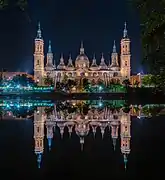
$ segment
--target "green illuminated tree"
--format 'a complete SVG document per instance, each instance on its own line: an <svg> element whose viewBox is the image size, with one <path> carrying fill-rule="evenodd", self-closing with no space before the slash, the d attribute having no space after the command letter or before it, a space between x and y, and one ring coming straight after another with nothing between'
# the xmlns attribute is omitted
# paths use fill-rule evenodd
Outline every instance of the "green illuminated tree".
<svg viewBox="0 0 165 180"><path fill-rule="evenodd" d="M88 79L86 78L84 78L83 81L83 86L85 91L88 92L90 91L90 83Z"/></svg>
<svg viewBox="0 0 165 180"><path fill-rule="evenodd" d="M165 0L159 0L159 2L158 2L154 0L127 0L130 1L135 6L139 14L141 25L141 37L143 52L143 61L147 66L149 69L150 73L151 73L159 76L154 77L154 82L156 86L157 87L161 88L161 90L165 89L163 86L165 86L164 78L165 74L165 50L164 52L165 46L165 15L164 11L165 7Z"/></svg>
<svg viewBox="0 0 165 180"><path fill-rule="evenodd" d="M142 85L147 86L151 86L152 84L153 78L152 80L152 75L148 74L150 75L145 75L142 80Z"/></svg>
<svg viewBox="0 0 165 180"><path fill-rule="evenodd" d="M157 1L153 0L131 0L135 6L138 11L141 23L141 37L143 49L143 59L149 68L151 73L154 74L160 74L160 70L164 71L165 67L165 62L164 64L165 55L164 51L165 45L165 16L164 12L165 4L165 0L159 0L158 4Z"/></svg>

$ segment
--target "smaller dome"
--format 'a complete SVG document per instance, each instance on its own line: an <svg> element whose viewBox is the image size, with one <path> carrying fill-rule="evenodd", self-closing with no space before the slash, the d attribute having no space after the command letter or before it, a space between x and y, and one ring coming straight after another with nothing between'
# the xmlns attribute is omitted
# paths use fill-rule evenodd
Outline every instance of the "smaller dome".
<svg viewBox="0 0 165 180"><path fill-rule="evenodd" d="M119 71L120 70L119 66L113 64L110 66L110 70L115 71Z"/></svg>
<svg viewBox="0 0 165 180"><path fill-rule="evenodd" d="M72 64L71 54L68 61L67 70L73 71L75 69L73 63Z"/></svg>
<svg viewBox="0 0 165 180"><path fill-rule="evenodd" d="M98 70L99 67L98 66L96 62L96 60L95 55L94 55L92 63L90 67L90 71L91 70L95 71Z"/></svg>

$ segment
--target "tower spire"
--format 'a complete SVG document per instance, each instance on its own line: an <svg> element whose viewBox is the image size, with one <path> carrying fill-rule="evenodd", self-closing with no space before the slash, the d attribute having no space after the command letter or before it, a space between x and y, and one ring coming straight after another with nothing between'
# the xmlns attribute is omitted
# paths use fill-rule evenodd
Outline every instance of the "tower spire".
<svg viewBox="0 0 165 180"><path fill-rule="evenodd" d="M125 171L127 168L127 164L128 160L126 154L124 154L124 165Z"/></svg>
<svg viewBox="0 0 165 180"><path fill-rule="evenodd" d="M48 142L49 152L51 150L52 142L52 138L48 138Z"/></svg>
<svg viewBox="0 0 165 180"><path fill-rule="evenodd" d="M48 52L48 53L52 53L51 43L50 39L49 41Z"/></svg>
<svg viewBox="0 0 165 180"><path fill-rule="evenodd" d="M84 137L80 137L80 141L81 151L83 151L84 147Z"/></svg>
<svg viewBox="0 0 165 180"><path fill-rule="evenodd" d="M37 156L37 161L38 167L40 170L41 166L42 156L42 153L38 153L36 154Z"/></svg>
<svg viewBox="0 0 165 180"><path fill-rule="evenodd" d="M112 140L113 142L113 146L115 152L116 146L116 138L113 138Z"/></svg>
<svg viewBox="0 0 165 180"><path fill-rule="evenodd" d="M113 49L113 53L116 53L116 44L114 39Z"/></svg>
<svg viewBox="0 0 165 180"><path fill-rule="evenodd" d="M102 70L105 69L103 70L107 69L108 69L108 68L105 62L104 55L102 52L101 57L101 61L99 66L101 70L102 68Z"/></svg>
<svg viewBox="0 0 165 180"><path fill-rule="evenodd" d="M65 69L65 66L63 54L62 52L61 55L59 66L58 64L57 69Z"/></svg>
<svg viewBox="0 0 165 180"><path fill-rule="evenodd" d="M41 29L40 22L38 22L38 27L37 34L37 38L41 39L42 38Z"/></svg>
<svg viewBox="0 0 165 180"><path fill-rule="evenodd" d="M84 54L84 50L83 41L81 41L80 54Z"/></svg>
<svg viewBox="0 0 165 180"><path fill-rule="evenodd" d="M92 65L91 63L90 69L93 70L97 70L98 68L98 66L96 62L96 56L94 52L93 56Z"/></svg>
<svg viewBox="0 0 165 180"><path fill-rule="evenodd" d="M72 61L71 54L69 56L67 68L69 69L67 70L74 70L74 66Z"/></svg>
<svg viewBox="0 0 165 180"><path fill-rule="evenodd" d="M123 37L126 38L128 36L127 31L127 23L125 22L124 26Z"/></svg>

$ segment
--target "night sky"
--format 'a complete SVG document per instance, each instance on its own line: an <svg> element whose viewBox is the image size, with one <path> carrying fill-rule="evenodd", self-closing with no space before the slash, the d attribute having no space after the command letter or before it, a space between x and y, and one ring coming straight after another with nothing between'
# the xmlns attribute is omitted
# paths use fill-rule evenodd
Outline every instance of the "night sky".
<svg viewBox="0 0 165 180"><path fill-rule="evenodd" d="M128 0L87 0L31 0L26 12L22 12L19 8L14 7L10 7L0 12L0 20L1 24L0 31L0 68L4 68L10 71L25 71L29 73L33 72L33 61L34 39L36 37L37 23L40 21L45 42L45 55L47 50L48 42L50 39L52 42L52 47L56 62L57 63L59 62L60 54L64 52L65 61L68 59L69 53L72 53L72 59L74 60L78 54L81 40L84 41L85 52L91 60L94 52L96 55L97 61L100 60L101 53L103 52L107 63L108 62L110 53L112 52L113 41L116 40L118 53L120 46L120 40L123 34L124 22L126 21L128 25L128 34L131 39L131 48L132 56L131 60L132 68L132 74L141 71L141 62L140 29L140 25L137 13L128 2Z"/></svg>

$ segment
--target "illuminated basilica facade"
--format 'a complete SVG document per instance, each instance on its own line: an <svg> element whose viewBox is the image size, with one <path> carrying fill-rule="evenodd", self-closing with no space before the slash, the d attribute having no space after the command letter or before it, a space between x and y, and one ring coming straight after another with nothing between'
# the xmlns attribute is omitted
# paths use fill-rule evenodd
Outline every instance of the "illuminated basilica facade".
<svg viewBox="0 0 165 180"><path fill-rule="evenodd" d="M93 81L102 80L106 84L113 79L121 82L125 79L130 79L130 73L131 69L130 62L131 55L130 48L130 40L128 36L126 24L125 22L124 32L123 30L123 36L120 43L120 57L116 51L116 47L115 40L112 49L111 59L105 61L103 53L100 59L101 60L97 61L95 56L91 60L86 56L84 48L83 43L81 43L80 52L74 62L70 55L66 63L64 59L62 54L58 65L55 63L51 46L51 42L49 40L49 45L47 54L46 59L46 64L44 63L45 59L44 46L44 42L41 31L40 24L38 26L37 36L35 39L34 63L34 78L38 85L44 85L44 77L49 76L53 79L55 86L57 82L61 82L66 74L70 79L74 79L79 83L81 79L86 78L90 81L95 80Z"/></svg>

